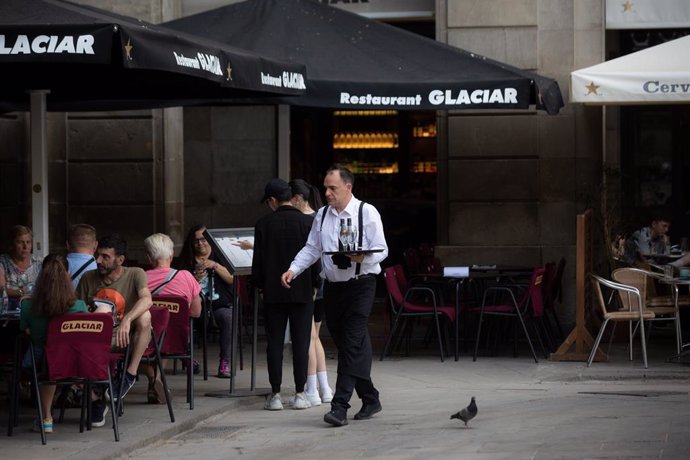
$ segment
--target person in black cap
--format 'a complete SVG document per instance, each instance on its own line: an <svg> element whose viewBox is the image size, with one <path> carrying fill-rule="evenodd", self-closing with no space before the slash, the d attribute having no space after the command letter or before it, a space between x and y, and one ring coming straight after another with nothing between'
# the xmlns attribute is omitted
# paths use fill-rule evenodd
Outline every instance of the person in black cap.
<svg viewBox="0 0 690 460"><path fill-rule="evenodd" d="M281 274L288 269L291 261L304 245L311 229L313 217L307 215L291 205L292 192L288 183L281 179L272 179L266 186L262 202L266 203L274 212L259 219L255 226L252 276L255 286L263 293L264 316L267 341L267 364L272 393L267 397L264 408L268 410L281 410L283 406L281 395L283 349L286 326L289 320L293 357L293 372L295 387L295 396L290 404L295 409L304 409L312 407L304 392L307 377L308 353L310 343L313 311L313 297L318 286L318 273L312 267L306 269L308 273L289 289L283 287L280 280Z"/></svg>

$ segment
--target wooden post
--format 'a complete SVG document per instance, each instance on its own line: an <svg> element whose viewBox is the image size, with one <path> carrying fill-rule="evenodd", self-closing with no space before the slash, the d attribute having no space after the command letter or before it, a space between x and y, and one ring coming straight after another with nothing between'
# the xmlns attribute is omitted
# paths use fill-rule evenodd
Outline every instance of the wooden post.
<svg viewBox="0 0 690 460"><path fill-rule="evenodd" d="M592 268L592 210L590 209L577 216L576 266L576 325L555 353L551 354L550 359L556 361L587 361L594 341L586 326L586 313L591 307L591 289L588 278ZM599 350L594 357L595 361L608 361L608 356Z"/></svg>

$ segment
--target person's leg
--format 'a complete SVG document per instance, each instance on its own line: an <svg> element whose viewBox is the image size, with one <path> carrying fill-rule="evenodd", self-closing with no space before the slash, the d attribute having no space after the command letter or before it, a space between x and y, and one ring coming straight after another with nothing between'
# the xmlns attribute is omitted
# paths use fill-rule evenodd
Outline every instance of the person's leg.
<svg viewBox="0 0 690 460"><path fill-rule="evenodd" d="M317 365L316 342L316 329L312 318L312 324L308 354L308 359L307 382L305 390L308 394L313 395L318 394L317 383Z"/></svg>
<svg viewBox="0 0 690 460"><path fill-rule="evenodd" d="M133 321L133 325L135 332L132 340L131 355L130 361L126 371L132 376L136 376L141 359L150 341L151 337L150 331L151 329L151 316L149 312L145 312Z"/></svg>
<svg viewBox="0 0 690 460"><path fill-rule="evenodd" d="M148 382L147 398L149 403L154 404L165 404L164 389L160 374L155 366L148 364L140 364L140 370L146 375ZM168 360L161 359L161 366L164 370Z"/></svg>
<svg viewBox="0 0 690 460"><path fill-rule="evenodd" d="M217 376L223 378L227 378L231 377L230 373L229 364L231 358L232 348L232 336L233 332L232 317L232 308L226 307L213 309L213 317L219 329L219 363Z"/></svg>
<svg viewBox="0 0 690 460"><path fill-rule="evenodd" d="M267 343L267 364L272 393L276 394L280 393L282 381L283 346L288 317L286 305L282 304L264 304L264 320Z"/></svg>
<svg viewBox="0 0 690 460"><path fill-rule="evenodd" d="M56 389L56 385L52 384L45 384L40 386L40 397L43 416L44 421L48 421L52 423L52 404Z"/></svg>
<svg viewBox="0 0 690 460"><path fill-rule="evenodd" d="M347 374L350 378L344 379L342 383L336 383L336 392L331 403L334 406L349 408L349 401L358 379L370 380L370 376L372 361L372 351L371 342L368 331L368 322L372 307L376 286L375 278L365 278L357 281L347 282L339 294L340 302L336 309L330 310L327 305L327 320L329 331L334 324L338 329L334 336L338 349L338 380L341 381L341 374ZM366 393L367 399L378 400L378 394L373 392L363 384L362 391Z"/></svg>
<svg viewBox="0 0 690 460"><path fill-rule="evenodd" d="M343 416L350 407L349 402L354 386L354 380L350 379L349 376L341 372L342 366L346 359L343 332L344 312L348 303L346 299L347 291L345 283L330 283L326 282L324 288L324 303L325 317L329 331L338 351L338 372L336 382L336 393L340 396L337 400L334 396L331 402L331 407L332 411L341 411Z"/></svg>
<svg viewBox="0 0 690 460"><path fill-rule="evenodd" d="M292 340L293 362L293 374L295 385L295 393L303 393L307 378L309 351L313 321L313 306L312 302L292 304L288 309L290 330Z"/></svg>
<svg viewBox="0 0 690 460"><path fill-rule="evenodd" d="M121 396L124 397L134 385L136 381L136 377L142 357L146 350L151 339L151 317L150 312L146 311L132 322L131 326L134 331L133 337L131 335L130 352L130 359L122 380L115 381L114 396L114 401L117 401ZM113 330L114 337L117 330ZM120 388L123 393L120 395Z"/></svg>
<svg viewBox="0 0 690 460"><path fill-rule="evenodd" d="M327 371L325 350L320 339L320 334L321 322L314 322L315 338L314 342L315 346L316 362L316 372L319 388L319 392L321 400L326 403L331 402L333 392L329 384Z"/></svg>

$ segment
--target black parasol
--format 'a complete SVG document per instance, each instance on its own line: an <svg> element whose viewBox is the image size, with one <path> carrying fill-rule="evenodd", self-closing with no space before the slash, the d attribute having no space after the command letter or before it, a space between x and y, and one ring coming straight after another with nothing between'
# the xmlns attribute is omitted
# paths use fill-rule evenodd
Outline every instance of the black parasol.
<svg viewBox="0 0 690 460"><path fill-rule="evenodd" d="M384 108L405 109L525 109L532 105L555 114L564 105L557 81L372 20L310 0L248 0L166 23L168 27L202 36L277 58L306 64L309 79L305 96L281 103L320 107L378 109Z"/></svg>

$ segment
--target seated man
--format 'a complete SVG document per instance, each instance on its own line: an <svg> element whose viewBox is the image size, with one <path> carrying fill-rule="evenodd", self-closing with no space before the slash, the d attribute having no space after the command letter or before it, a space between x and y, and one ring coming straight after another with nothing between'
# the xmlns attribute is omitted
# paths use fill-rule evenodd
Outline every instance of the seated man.
<svg viewBox="0 0 690 460"><path fill-rule="evenodd" d="M668 259L660 256L669 254L670 240L667 234L671 224L670 218L658 215L652 219L651 225L642 228L636 231L626 240L625 247L625 261L632 265L647 264L657 264L662 265L670 262ZM676 267L682 267L690 265L690 252L669 263Z"/></svg>
<svg viewBox="0 0 690 460"><path fill-rule="evenodd" d="M90 305L95 297L111 300L117 307L117 319L114 331L114 346L121 349L129 345L131 329L135 330L131 350L131 358L124 376L125 382L120 396L120 381L115 382L113 401L125 396L135 383L138 366L150 340L151 317L149 311L152 304L152 299L147 284L146 273L140 268L123 266L128 243L118 235L114 234L99 239L96 254L97 270L86 272L82 277L77 288L77 296Z"/></svg>
<svg viewBox="0 0 690 460"><path fill-rule="evenodd" d="M169 236L161 233L157 233L145 238L144 245L148 259L153 268L146 271L149 289L153 296L178 296L186 299L190 307L189 315L196 318L201 315L202 308L200 295L201 287L193 275L188 270L176 270L171 268L174 251L174 243ZM148 397L148 403L161 404L165 402L162 383L160 379L160 375L156 375L153 366L145 365L145 371L149 380Z"/></svg>
<svg viewBox="0 0 690 460"><path fill-rule="evenodd" d="M667 234L670 226L670 219L663 216L654 216L650 225L643 227L635 232L627 239L625 257L627 262L633 265L641 263L663 263L655 258L653 254L664 254L670 242L669 238Z"/></svg>
<svg viewBox="0 0 690 460"><path fill-rule="evenodd" d="M85 272L98 269L94 256L97 245L96 231L94 227L86 224L73 224L69 230L67 244L67 251L68 249L67 259L69 266L69 273L75 290L81 278Z"/></svg>

